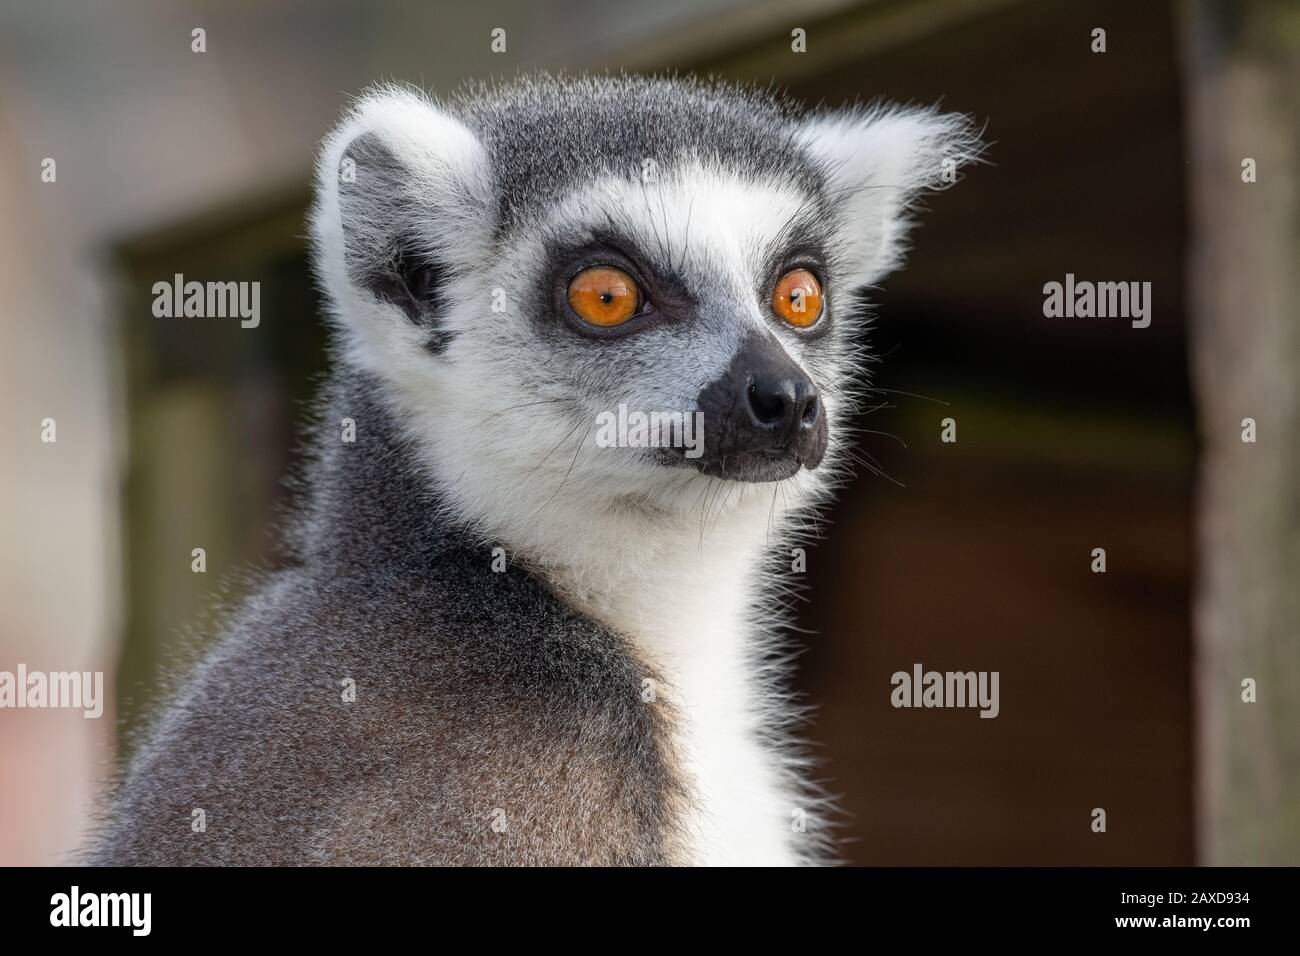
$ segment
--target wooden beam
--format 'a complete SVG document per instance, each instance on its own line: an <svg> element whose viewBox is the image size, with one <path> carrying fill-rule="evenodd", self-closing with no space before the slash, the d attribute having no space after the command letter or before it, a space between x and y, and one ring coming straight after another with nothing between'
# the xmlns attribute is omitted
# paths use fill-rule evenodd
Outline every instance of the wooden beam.
<svg viewBox="0 0 1300 956"><path fill-rule="evenodd" d="M1198 853L1203 864L1295 864L1300 862L1300 269L1300 6L1289 0L1189 0L1185 10L1192 239L1189 268L1192 315L1192 360L1203 447L1199 499L1199 580L1195 606L1195 670L1199 758ZM1243 181L1243 162L1254 160L1256 182ZM1255 441L1243 440L1245 418L1255 421ZM1247 680L1255 682L1255 702L1245 700Z"/></svg>

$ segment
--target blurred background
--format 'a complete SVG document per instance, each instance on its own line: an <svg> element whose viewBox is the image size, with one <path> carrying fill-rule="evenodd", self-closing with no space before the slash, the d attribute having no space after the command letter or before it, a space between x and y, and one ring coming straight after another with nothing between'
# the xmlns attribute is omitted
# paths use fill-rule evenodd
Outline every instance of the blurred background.
<svg viewBox="0 0 1300 956"><path fill-rule="evenodd" d="M0 0L0 408L7 448L0 458L0 670L104 670L112 699L101 721L70 711L0 710L0 864L59 862L76 844L128 732L156 712L160 670L209 641L215 597L241 594L240 569L273 561L268 529L298 449L296 426L330 362L303 236L312 151L349 97L380 78L412 81L436 93L534 68L692 71L775 84L813 105L883 97L971 113L987 124L991 163L928 202L908 269L886 280L873 333L881 407L864 416L861 446L888 477L863 473L829 516L826 540L810 553L799 688L818 711L810 730L829 789L842 797L846 857L859 864L1105 864L1300 863L1300 316L1296 301L1300 255L1300 4L1275 0L1224 2L997 0L579 0L575 2L85 2ZM153 318L151 286L173 277L262 282L260 328ZM1002 712L892 709L890 675L920 662L930 670L999 670ZM1151 327L1117 319L1044 318L1043 283L1078 279L1152 283ZM191 572L191 550L206 548L207 574ZM40 441L43 418L57 420L57 443ZM956 420L957 442L940 441L943 418ZM1093 573L1093 548L1106 548L1107 572ZM496 27L506 29L506 52L488 50ZM1242 441L1243 418L1256 420L1257 441ZM806 30L806 52L791 51L794 29ZM1106 810L1106 833L1093 832L1094 808ZM206 51L193 52L193 29L205 30Z"/></svg>

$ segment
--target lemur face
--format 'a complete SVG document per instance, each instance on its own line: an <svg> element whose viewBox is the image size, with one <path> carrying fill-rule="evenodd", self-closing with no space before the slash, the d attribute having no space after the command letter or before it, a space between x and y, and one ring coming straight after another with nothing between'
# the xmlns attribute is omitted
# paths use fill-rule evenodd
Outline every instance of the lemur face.
<svg viewBox="0 0 1300 956"><path fill-rule="evenodd" d="M609 78L536 81L467 96L442 109L409 92L384 91L365 98L329 140L323 153L314 226L319 269L343 322L349 359L381 377L427 447L431 470L468 513L501 508L501 495L543 504L561 493L594 507L637 505L669 511L690 507L704 478L748 486L789 485L790 494L814 490L838 461L844 419L862 375L861 302L863 291L899 261L909 206L920 190L952 181L947 174L974 154L966 120L929 111L866 110L812 117L759 93L679 81Z"/></svg>
<svg viewBox="0 0 1300 956"><path fill-rule="evenodd" d="M828 229L831 211L813 170L804 167L794 176L729 174L691 157L663 168L657 164L631 168L632 177L603 173L582 183L530 233L547 236L541 246L515 251L538 261L533 326L548 351L577 373L590 415L605 409L668 413L652 417L647 451L615 446L615 453L633 453L648 467L687 467L705 475L741 482L774 482L817 467L825 456L830 432L828 406L848 343L834 332L831 279L836 259ZM684 448L688 430L697 441Z"/></svg>

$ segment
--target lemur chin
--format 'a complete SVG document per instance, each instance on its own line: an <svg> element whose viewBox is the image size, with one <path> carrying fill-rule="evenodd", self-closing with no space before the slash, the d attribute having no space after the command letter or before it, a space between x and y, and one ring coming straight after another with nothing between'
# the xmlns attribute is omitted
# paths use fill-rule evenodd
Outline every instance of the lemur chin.
<svg viewBox="0 0 1300 956"><path fill-rule="evenodd" d="M108 863L783 864L832 860L828 801L806 780L807 764L790 731L799 714L783 685L781 568L807 517L847 475L847 424L863 381L865 291L900 262L914 202L976 156L979 144L964 117L887 106L811 114L766 92L672 79L543 77L434 102L410 90L383 88L364 96L323 143L311 227L316 272L332 306L338 368L316 424L308 496L288 535L289 567L267 575L140 745L88 858ZM621 406L642 414L647 441L600 441L596 420ZM686 456L670 432L685 414L703 421L703 453Z"/></svg>

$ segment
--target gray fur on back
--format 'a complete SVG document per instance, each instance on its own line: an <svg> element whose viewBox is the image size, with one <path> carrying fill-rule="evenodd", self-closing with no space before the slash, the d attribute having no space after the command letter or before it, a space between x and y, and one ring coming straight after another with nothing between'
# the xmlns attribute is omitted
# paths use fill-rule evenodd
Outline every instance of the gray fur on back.
<svg viewBox="0 0 1300 956"><path fill-rule="evenodd" d="M138 751L88 859L97 864L654 864L674 859L674 805L681 795L666 748L669 714L641 700L642 681L652 676L622 638L571 611L523 569L493 573L489 553L443 521L372 384L349 372L335 385L328 422L346 415L357 421L357 442L321 441L313 502L296 527L297 567L272 575L232 622L228 634L176 698ZM342 702L344 678L356 680L356 702ZM206 833L191 829L195 809L206 812Z"/></svg>

